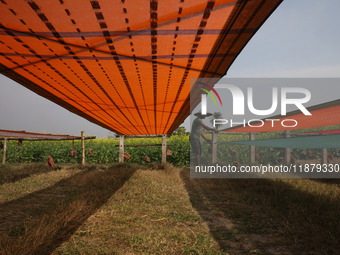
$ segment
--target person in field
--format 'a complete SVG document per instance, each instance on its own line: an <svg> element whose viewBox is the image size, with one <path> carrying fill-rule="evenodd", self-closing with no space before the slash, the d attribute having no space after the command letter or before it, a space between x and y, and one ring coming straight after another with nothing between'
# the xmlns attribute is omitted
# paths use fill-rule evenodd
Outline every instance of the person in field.
<svg viewBox="0 0 340 255"><path fill-rule="evenodd" d="M194 114L197 118L193 121L190 136L190 142L192 150L195 156L195 165L200 165L201 151L201 144L200 139L201 135L208 143L211 143L211 140L207 139L207 138L204 133L204 129L208 130L209 131L215 131L216 129L208 127L203 123L203 119L204 119L213 115L210 113L205 114L207 115L203 115L199 112Z"/></svg>

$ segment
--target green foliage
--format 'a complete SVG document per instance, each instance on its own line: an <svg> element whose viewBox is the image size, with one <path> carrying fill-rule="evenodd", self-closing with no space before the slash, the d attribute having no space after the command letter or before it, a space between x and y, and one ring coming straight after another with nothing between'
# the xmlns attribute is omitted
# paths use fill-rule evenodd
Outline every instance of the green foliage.
<svg viewBox="0 0 340 255"><path fill-rule="evenodd" d="M6 162L11 163L17 163L46 162L48 155L52 157L55 163L81 163L81 141L78 140L74 142L74 149L76 153L75 157L68 156L72 146L72 141L24 141L19 147L17 141L10 141L8 142ZM94 140L85 140L86 163L105 163L103 164L118 162L119 156L119 147L118 149L119 140L115 139L98 139ZM190 161L189 157L190 151L189 136L185 134L183 135L175 135L167 139L167 148L173 151L172 156L167 156L167 161L175 165L189 165ZM149 164L141 159L146 156L150 158L152 162L161 162L161 146L146 146L144 147L125 147L125 151L131 155L131 158L125 161L144 165ZM161 144L161 140L160 136L155 138L125 138L125 145L150 144ZM88 150L92 149L94 153L92 154L88 154Z"/></svg>
<svg viewBox="0 0 340 255"><path fill-rule="evenodd" d="M10 140L8 144L6 162L11 163L17 163L46 162L49 155L52 157L55 163L81 163L81 141L78 140L74 142L74 148L76 153L76 157L70 157L69 153L72 147L72 141L24 141L19 147L17 141ZM236 161L242 164L249 164L250 149L248 145L238 145L225 142L249 140L249 134L239 135L221 133L217 135L218 144L217 155L218 162L230 164ZM119 158L118 139L107 139L85 140L86 163L98 163L105 164L117 162ZM167 157L167 162L176 165L190 165L190 148L189 135L185 132L185 128L179 128L175 130L174 135L167 138L167 148L172 151L172 155ZM130 147L126 146L124 150L132 156L124 161L144 165L151 164L141 160L146 156L150 158L151 163L161 162L161 146L152 146ZM260 164L280 164L284 163L284 149L260 147L256 147L256 162ZM125 138L125 145L161 144L161 137L152 137L150 138ZM202 148L201 164L209 164L211 161L211 145L201 138ZM267 132L256 134L256 139L262 139L283 138L286 136L281 132ZM292 149L293 156L298 160L305 160L309 159L306 149ZM331 149L327 152L335 157L340 157L340 150ZM321 149L311 150L316 159L321 157ZM325 129L336 129L340 126L332 126ZM317 129L303 130L303 132L321 130ZM211 140L211 134L206 133L206 137ZM91 148L94 153L89 155L88 153ZM237 157L233 155L232 151L236 151Z"/></svg>
<svg viewBox="0 0 340 255"><path fill-rule="evenodd" d="M173 135L179 135L179 136L183 135L187 135L187 133L185 127L181 126L183 127L178 127L173 133Z"/></svg>

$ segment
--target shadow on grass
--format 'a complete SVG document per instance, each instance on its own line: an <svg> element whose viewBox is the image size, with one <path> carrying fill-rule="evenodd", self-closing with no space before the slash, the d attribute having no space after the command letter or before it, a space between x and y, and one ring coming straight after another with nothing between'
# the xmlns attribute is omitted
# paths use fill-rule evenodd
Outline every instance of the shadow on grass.
<svg viewBox="0 0 340 255"><path fill-rule="evenodd" d="M212 234L219 244L222 250L236 249L240 253L260 250L264 254L340 254L340 202L339 191L329 192L320 184L307 180L241 179L191 179L189 170L183 170L181 176L190 197L191 203L207 223ZM221 219L225 219L225 223L220 225ZM218 220L214 219L219 216Z"/></svg>
<svg viewBox="0 0 340 255"><path fill-rule="evenodd" d="M28 164L21 166L16 166L8 165L0 166L0 185L7 183L15 182L17 181L35 174L45 173L56 170L49 167L45 164L41 164L39 163L35 164L31 163L33 164Z"/></svg>
<svg viewBox="0 0 340 255"><path fill-rule="evenodd" d="M19 199L5 203L0 205L0 254L48 254L69 238L77 229L87 219L113 195L134 173L138 169L134 166L124 165L116 165L109 168L105 171L91 168L83 171L59 182L53 186L30 194Z"/></svg>
<svg viewBox="0 0 340 255"><path fill-rule="evenodd" d="M328 184L340 186L340 179L311 179L312 181Z"/></svg>

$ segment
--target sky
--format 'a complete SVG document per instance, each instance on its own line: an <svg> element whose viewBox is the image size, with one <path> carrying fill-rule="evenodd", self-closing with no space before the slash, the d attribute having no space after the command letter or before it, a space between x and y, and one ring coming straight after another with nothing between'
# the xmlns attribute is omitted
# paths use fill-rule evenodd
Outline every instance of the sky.
<svg viewBox="0 0 340 255"><path fill-rule="evenodd" d="M339 13L340 7L340 0L285 0L268 19L246 46L231 66L226 77L243 77L256 78L273 77L277 78L294 77L314 78L319 77L340 77L340 17ZM99 138L110 136L111 132L98 126L41 97L6 77L0 75L0 129L17 130L23 130L33 132L40 132L79 135L83 129L86 135L95 135ZM182 125L189 129L189 120L187 119Z"/></svg>

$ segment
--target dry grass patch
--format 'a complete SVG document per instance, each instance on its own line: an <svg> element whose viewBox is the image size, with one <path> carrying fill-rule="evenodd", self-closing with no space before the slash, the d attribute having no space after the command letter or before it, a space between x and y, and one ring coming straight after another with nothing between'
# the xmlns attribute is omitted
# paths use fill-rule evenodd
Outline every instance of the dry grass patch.
<svg viewBox="0 0 340 255"><path fill-rule="evenodd" d="M67 169L63 168L60 170L52 171L47 167L43 165L37 164L32 165L28 165L16 166L12 168L8 167L1 169L3 170L7 169L7 176L17 176L17 172L21 173L20 176L27 176L24 178L20 178L14 182L10 182L0 185L0 204L11 200L16 199L37 191L48 187L53 185L61 180L69 177L79 172L79 169ZM24 174L26 168L29 174ZM37 170L33 170L35 166L37 166Z"/></svg>
<svg viewBox="0 0 340 255"><path fill-rule="evenodd" d="M79 226L109 199L125 182L132 175L136 169L130 166L120 165L113 169L102 169L95 167L91 167L83 168L75 174L63 179L44 189L40 189L20 198L6 202L0 205L0 254L48 254L65 241L77 230Z"/></svg>
<svg viewBox="0 0 340 255"><path fill-rule="evenodd" d="M27 164L11 165L7 164L3 165L0 165L0 185L5 183L9 183L17 181L21 179L26 178L30 176L35 174L46 173L54 170L50 168L45 164L39 163L33 163L31 164Z"/></svg>
<svg viewBox="0 0 340 255"><path fill-rule="evenodd" d="M159 165L151 169L139 169L134 174L115 195L82 225L69 240L56 250L54 254L174 254L221 254L219 247L210 234L207 225L193 208L180 176L181 168L174 168L169 165L164 166Z"/></svg>
<svg viewBox="0 0 340 255"><path fill-rule="evenodd" d="M340 254L340 190L339 185L304 179L190 179L188 172L183 172L182 176L191 198L191 202L203 218L208 222L211 233L223 249L241 254ZM222 219L230 219L234 225L226 223L219 223ZM212 211L218 218L210 216Z"/></svg>
<svg viewBox="0 0 340 255"><path fill-rule="evenodd" d="M11 183L6 183L0 186L0 194L6 199L0 206L0 254L169 254L340 254L339 236L340 232L340 188L337 182L294 179L290 180L270 179L261 180L251 179L190 179L188 168L175 168L169 165L150 165L146 167L129 164L118 164L110 166L93 165L72 170L68 167L62 170L44 173L37 173Z"/></svg>

